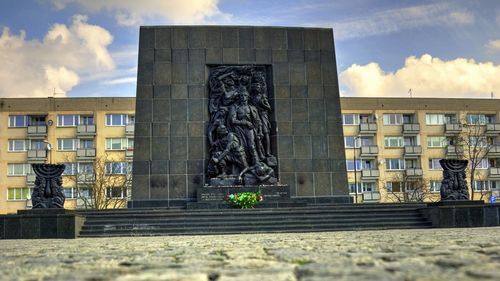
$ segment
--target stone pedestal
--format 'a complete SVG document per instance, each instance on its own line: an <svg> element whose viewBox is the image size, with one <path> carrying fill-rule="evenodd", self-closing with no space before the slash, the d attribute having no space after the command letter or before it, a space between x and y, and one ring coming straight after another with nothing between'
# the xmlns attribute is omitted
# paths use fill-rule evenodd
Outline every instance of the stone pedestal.
<svg viewBox="0 0 500 281"><path fill-rule="evenodd" d="M227 195L232 194L244 192L260 192L263 197L265 202L285 201L290 200L290 189L288 185L274 185L272 186L229 186L209 187L205 187L198 189L197 196L197 202L202 203L224 203Z"/></svg>

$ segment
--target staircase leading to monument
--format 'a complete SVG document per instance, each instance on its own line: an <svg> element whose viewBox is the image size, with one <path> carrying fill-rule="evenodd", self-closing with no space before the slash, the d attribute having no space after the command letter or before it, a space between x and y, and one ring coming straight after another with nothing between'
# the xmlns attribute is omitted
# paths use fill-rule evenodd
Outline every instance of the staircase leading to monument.
<svg viewBox="0 0 500 281"><path fill-rule="evenodd" d="M369 205L321 205L296 208L248 209L243 210L235 209L204 210L166 209L128 209L94 212L82 212L86 217L85 223L78 237L144 236L181 235L223 234L284 232L301 232L355 230L415 228L429 228L433 225L419 213L419 209L426 206L422 204L379 204Z"/></svg>

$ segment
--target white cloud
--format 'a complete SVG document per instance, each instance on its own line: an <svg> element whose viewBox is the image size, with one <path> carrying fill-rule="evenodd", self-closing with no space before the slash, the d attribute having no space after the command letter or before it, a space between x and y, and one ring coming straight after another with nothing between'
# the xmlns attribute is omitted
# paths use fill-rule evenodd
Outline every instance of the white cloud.
<svg viewBox="0 0 500 281"><path fill-rule="evenodd" d="M491 40L486 44L486 48L491 51L500 51L500 39L496 40Z"/></svg>
<svg viewBox="0 0 500 281"><path fill-rule="evenodd" d="M132 77L126 77L109 80L102 82L103 85L115 85L122 84L135 83L136 81L136 77L134 76Z"/></svg>
<svg viewBox="0 0 500 281"><path fill-rule="evenodd" d="M394 33L399 31L429 26L437 26L442 25L447 26L468 25L474 23L474 15L468 11L458 10L450 5L446 4L429 4L388 10L374 13L365 17L336 22L330 24L334 29L337 40L347 39Z"/></svg>
<svg viewBox="0 0 500 281"><path fill-rule="evenodd" d="M408 96L408 91L411 87L414 97L444 97L490 97L490 92L500 93L500 66L489 62L485 63L478 63L471 59L458 58L454 60L444 61L438 58L434 58L428 54L424 54L420 58L412 56L407 58L403 67L394 72L384 72L377 63L370 63L366 65L353 65L339 75L343 94L348 95L377 97L378 96Z"/></svg>
<svg viewBox="0 0 500 281"><path fill-rule="evenodd" d="M229 17L218 9L218 0L143 0L139 1L135 0L108 0L104 1L100 0L52 0L53 5L58 9L62 9L71 3L76 3L84 8L89 12L96 13L94 12L105 11L113 13L118 24L126 26L136 26L144 23L146 20L160 18L174 24L197 24L204 23L221 18L225 18Z"/></svg>
<svg viewBox="0 0 500 281"><path fill-rule="evenodd" d="M0 96L4 97L39 96L48 96L54 91L61 93L66 93L79 83L82 77L98 72L110 71L115 68L115 64L107 49L113 38L109 32L101 27L87 23L87 17L80 15L75 15L70 26L62 24L54 24L42 40L27 40L25 32L21 31L19 35L12 34L8 28L4 28L0 38L0 60L2 64L0 71L0 80L2 84L0 88Z"/></svg>

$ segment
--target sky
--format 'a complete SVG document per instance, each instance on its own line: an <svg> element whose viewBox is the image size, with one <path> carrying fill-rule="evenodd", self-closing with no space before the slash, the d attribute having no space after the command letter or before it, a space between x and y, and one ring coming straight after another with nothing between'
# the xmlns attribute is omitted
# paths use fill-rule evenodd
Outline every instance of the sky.
<svg viewBox="0 0 500 281"><path fill-rule="evenodd" d="M340 85L341 96L395 96L434 97L500 98L500 0L457 0L453 1L421 0L297 0L293 1L263 0L16 0L2 0L0 6L0 97L18 97L135 96L139 25L167 25L184 24L327 27L333 28Z"/></svg>

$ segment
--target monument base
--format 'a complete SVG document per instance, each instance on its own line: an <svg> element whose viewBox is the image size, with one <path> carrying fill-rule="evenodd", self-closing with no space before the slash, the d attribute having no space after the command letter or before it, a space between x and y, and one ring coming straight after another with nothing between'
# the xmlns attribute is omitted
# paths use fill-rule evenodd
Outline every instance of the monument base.
<svg viewBox="0 0 500 281"><path fill-rule="evenodd" d="M259 192L263 195L264 201L285 201L290 200L290 189L288 185L261 185L257 186L206 186L198 189L197 194L197 203L220 203L226 201L226 197L230 194L234 194L244 192Z"/></svg>

